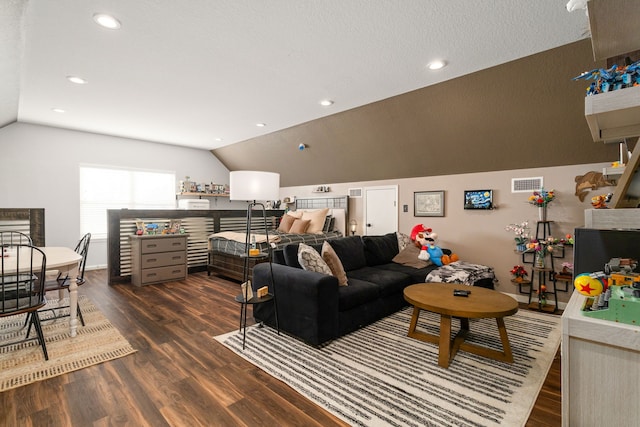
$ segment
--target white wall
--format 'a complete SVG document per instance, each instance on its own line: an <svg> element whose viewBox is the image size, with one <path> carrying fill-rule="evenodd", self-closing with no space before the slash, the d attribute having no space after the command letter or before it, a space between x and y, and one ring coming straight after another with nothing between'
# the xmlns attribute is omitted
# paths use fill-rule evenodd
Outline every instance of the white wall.
<svg viewBox="0 0 640 427"><path fill-rule="evenodd" d="M514 253L515 246L512 233L505 231L506 225L529 220L534 232L538 216L537 209L526 201L530 193L511 193L511 178L543 177L545 189L555 189L557 197L549 206L548 219L554 221L552 225L552 236L559 238L568 233L573 234L574 228L584 226L584 210L591 208L590 200L592 196L614 191L611 187L602 188L589 192L583 203L575 195L575 177L590 171L600 171L610 163L600 163L571 166L529 169L405 179L334 184L323 182L316 185L329 185L332 192L325 194L315 194L310 191L316 186L285 187L281 189L281 196L311 197L341 195L348 194L348 188L361 188L384 185L399 185L398 230L408 235L415 224L425 224L440 235L439 245L454 250L462 260L494 267L499 283L497 289L507 293L516 294L516 286L512 283L509 272L514 265L522 263L520 257ZM445 217L413 217L413 192L445 190ZM486 211L463 210L463 191L492 188L497 209ZM350 199L350 217L356 219L359 229L357 234L363 234L364 199ZM556 260L556 268L564 261L572 261L572 253L569 249L564 260ZM569 294L559 293L559 301L568 301ZM408 205L408 212L403 212L402 205Z"/></svg>
<svg viewBox="0 0 640 427"><path fill-rule="evenodd" d="M0 129L0 208L45 208L45 240L47 245L74 247L80 237L79 220L79 164L92 164L169 171L175 171L177 181L188 175L197 182L229 183L229 171L209 151L148 142L22 123L15 123ZM106 240L92 239L87 266L106 266L107 255ZM246 209L246 204L212 197L212 209Z"/></svg>

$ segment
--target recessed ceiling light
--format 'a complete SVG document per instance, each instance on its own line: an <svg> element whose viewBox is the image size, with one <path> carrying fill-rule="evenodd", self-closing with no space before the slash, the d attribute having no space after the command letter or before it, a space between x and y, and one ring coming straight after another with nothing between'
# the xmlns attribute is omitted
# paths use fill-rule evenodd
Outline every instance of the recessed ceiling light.
<svg viewBox="0 0 640 427"><path fill-rule="evenodd" d="M222 142L223 140L223 138L218 137L214 139L216 142Z"/></svg>
<svg viewBox="0 0 640 427"><path fill-rule="evenodd" d="M52 111L58 113L65 113L66 111L64 109L58 108L52 108Z"/></svg>
<svg viewBox="0 0 640 427"><path fill-rule="evenodd" d="M446 64L446 62L442 60L437 60L433 61L428 64L428 68L431 70L437 70L443 68Z"/></svg>
<svg viewBox="0 0 640 427"><path fill-rule="evenodd" d="M110 29L120 29L121 25L120 21L114 17L107 14L97 13L93 15L93 20L99 25L105 28Z"/></svg>
<svg viewBox="0 0 640 427"><path fill-rule="evenodd" d="M89 82L87 80L77 76L66 76L67 80L73 83L78 84L85 84Z"/></svg>
<svg viewBox="0 0 640 427"><path fill-rule="evenodd" d="M267 125L264 123L256 123L256 126L259 127L264 127Z"/></svg>
<svg viewBox="0 0 640 427"><path fill-rule="evenodd" d="M327 100L324 100L320 101L320 105L325 106L330 106L334 104L334 101L326 99Z"/></svg>

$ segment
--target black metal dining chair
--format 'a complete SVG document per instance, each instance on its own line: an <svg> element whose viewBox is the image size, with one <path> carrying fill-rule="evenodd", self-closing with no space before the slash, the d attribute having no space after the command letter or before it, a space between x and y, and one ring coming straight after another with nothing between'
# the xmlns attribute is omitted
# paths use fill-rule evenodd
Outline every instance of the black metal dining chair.
<svg viewBox="0 0 640 427"><path fill-rule="evenodd" d="M30 236L24 233L17 231L0 231L0 246L10 246L19 244L28 245L33 245L32 240Z"/></svg>
<svg viewBox="0 0 640 427"><path fill-rule="evenodd" d="M84 276L86 263L91 237L91 233L86 233L78 242L74 250L82 256L78 266L78 273L75 279L77 285L80 286L85 283L85 278ZM45 292L53 291L68 290L72 279L66 274L63 275L62 272L58 272L57 278L45 281ZM57 306L57 307L45 310L50 310L53 312L53 316L48 319L56 319L69 316L70 312L55 311L64 308L69 308L69 306ZM78 303L77 310L78 317L83 327L85 324L79 304Z"/></svg>
<svg viewBox="0 0 640 427"><path fill-rule="evenodd" d="M45 360L49 360L38 311L46 305L44 285L46 266L46 255L39 249L30 245L16 244L10 245L5 243L2 247L3 252L0 258L0 318L25 314L28 320L22 328L28 325L26 335L22 338L8 342L0 341L0 348L32 340L38 340L42 348ZM30 337L32 326L36 330L37 337Z"/></svg>

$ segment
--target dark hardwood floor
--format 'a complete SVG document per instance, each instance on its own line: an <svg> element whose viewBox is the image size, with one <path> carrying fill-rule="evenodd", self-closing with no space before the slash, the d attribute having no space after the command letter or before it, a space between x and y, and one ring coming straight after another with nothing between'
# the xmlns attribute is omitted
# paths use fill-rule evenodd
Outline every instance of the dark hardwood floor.
<svg viewBox="0 0 640 427"><path fill-rule="evenodd" d="M87 271L87 283L80 289L111 321L138 351L132 355L15 389L0 393L0 425L7 426L236 426L342 426L346 424L304 398L286 385L261 371L228 350L211 337L233 330L238 327L239 307L232 298L240 291L238 283L202 273L190 274L186 281L137 288L131 285L106 285L106 270ZM560 360L558 354L526 426L560 426Z"/></svg>

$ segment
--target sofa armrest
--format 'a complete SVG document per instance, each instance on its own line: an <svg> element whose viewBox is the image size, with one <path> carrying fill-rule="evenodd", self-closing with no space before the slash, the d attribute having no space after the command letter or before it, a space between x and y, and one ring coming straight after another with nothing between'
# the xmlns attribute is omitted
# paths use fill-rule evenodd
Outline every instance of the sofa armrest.
<svg viewBox="0 0 640 427"><path fill-rule="evenodd" d="M338 336L338 281L336 277L278 264L271 264L275 286L275 291L278 314L278 322L281 330L299 338L312 345L319 345ZM273 301L254 305L254 316L257 321L261 321L275 328L275 313ZM270 263L262 263L254 266L252 287L258 288L269 284L269 291L273 293L270 277Z"/></svg>

